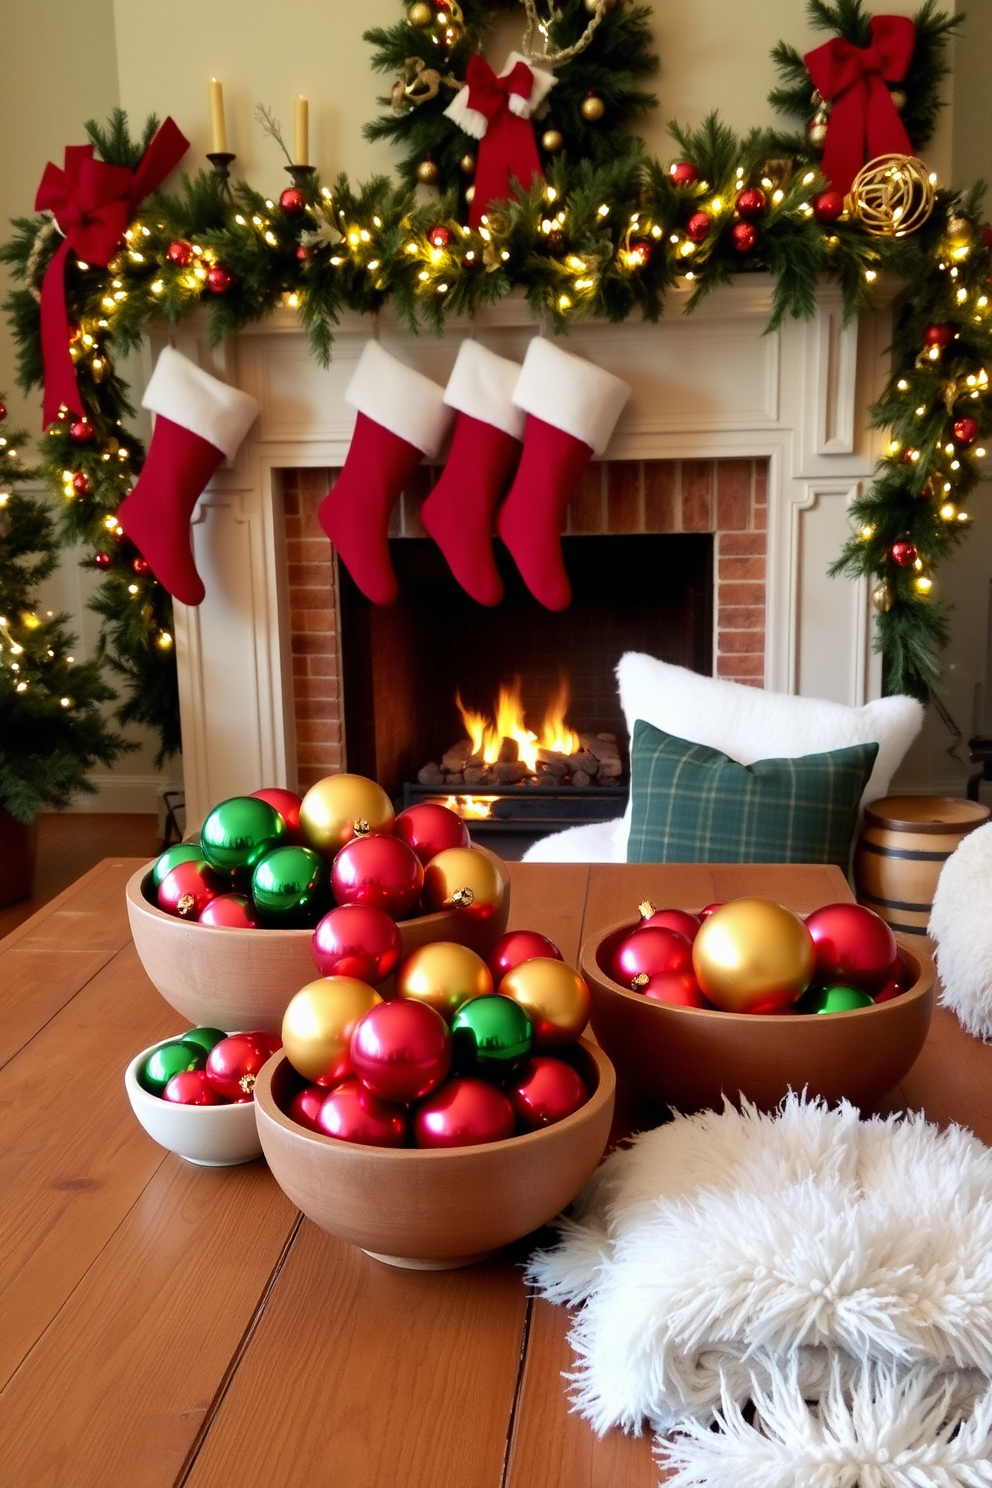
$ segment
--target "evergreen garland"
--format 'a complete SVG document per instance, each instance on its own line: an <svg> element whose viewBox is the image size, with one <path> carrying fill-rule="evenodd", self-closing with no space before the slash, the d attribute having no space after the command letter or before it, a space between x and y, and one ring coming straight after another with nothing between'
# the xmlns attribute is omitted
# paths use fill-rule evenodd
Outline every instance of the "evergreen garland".
<svg viewBox="0 0 992 1488"><path fill-rule="evenodd" d="M17 488L38 477L39 472L25 466L19 452L29 438L23 430L0 436L0 806L19 820L30 823L42 808L65 809L77 793L95 791L86 773L98 762L108 766L134 746L108 728L98 706L115 695L102 679L100 662L77 663L72 654L76 641L67 628L67 615L39 614L35 589L57 566L57 543L52 519L43 501Z"/></svg>

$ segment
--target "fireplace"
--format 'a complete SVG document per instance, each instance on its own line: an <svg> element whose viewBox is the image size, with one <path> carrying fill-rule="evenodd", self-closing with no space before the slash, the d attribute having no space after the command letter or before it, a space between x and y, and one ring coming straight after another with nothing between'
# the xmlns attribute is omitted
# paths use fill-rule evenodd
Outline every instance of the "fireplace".
<svg viewBox="0 0 992 1488"><path fill-rule="evenodd" d="M660 634L642 614L595 659L597 703L581 670L569 682L590 723L609 721L597 708L617 706L612 670L621 649L644 649L724 677L858 705L879 691L879 668L871 653L867 585L827 579L826 568L847 534L847 505L873 468L879 437L866 427L865 409L881 387L891 320L886 311L844 327L838 290L823 286L813 319L764 334L772 302L767 276L743 275L684 319L678 289L661 325L577 325L567 348L626 379L634 390L603 461L593 462L569 509L564 537L576 574L591 552L642 548L660 538L705 555L650 558L668 576L691 571L689 608ZM335 768L369 769L396 789L459 732L451 680L445 680L443 697L420 681L411 744L388 721L405 663L389 612L361 614L315 520L315 509L347 452L353 417L342 396L371 324L355 315L341 318L330 368L317 367L288 308L214 352L207 348L205 325L193 320L174 332L182 352L257 397L262 412L232 467L220 469L199 503L193 525L194 553L208 593L198 609L175 608L188 817L193 825L219 800L269 783L305 787ZM518 361L537 328L521 299L512 297L436 338L411 338L384 313L377 331L387 349L443 384L465 334ZM422 616L418 651L436 659L458 650L481 656L483 627L494 619L512 624L510 603L488 613L455 595L446 600L435 637ZM423 468L395 512L393 536L405 603L441 560L424 541L416 514L433 474ZM384 701L381 719L351 686L356 677ZM499 683L527 670L510 654L501 661ZM615 623L608 606L594 631ZM375 630L376 667L365 663ZM541 633L552 618L540 610L535 627Z"/></svg>

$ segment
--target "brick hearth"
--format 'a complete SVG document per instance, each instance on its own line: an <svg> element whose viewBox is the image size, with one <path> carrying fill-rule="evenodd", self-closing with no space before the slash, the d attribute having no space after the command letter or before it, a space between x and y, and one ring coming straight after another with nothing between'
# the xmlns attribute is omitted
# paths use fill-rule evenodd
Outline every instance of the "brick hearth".
<svg viewBox="0 0 992 1488"><path fill-rule="evenodd" d="M714 532L715 536L714 669L717 675L761 687L764 674L767 500L768 467L765 459L601 462L591 465L568 510L565 535L578 536ZM342 669L337 620L336 568L332 550L316 521L316 509L337 474L330 469L284 470L282 480L284 505L299 789L304 790L327 773L343 768ZM394 512L389 535L395 537L424 537L418 510L439 471L422 466Z"/></svg>

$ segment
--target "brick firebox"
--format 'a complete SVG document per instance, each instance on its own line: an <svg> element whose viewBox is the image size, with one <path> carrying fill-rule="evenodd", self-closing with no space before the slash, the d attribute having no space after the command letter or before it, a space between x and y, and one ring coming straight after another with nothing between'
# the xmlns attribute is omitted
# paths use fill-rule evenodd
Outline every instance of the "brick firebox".
<svg viewBox="0 0 992 1488"><path fill-rule="evenodd" d="M581 536L712 532L715 536L714 573L714 673L719 676L761 687L764 671L767 501L767 460L741 458L716 460L602 462L591 465L568 510L565 535ZM283 486L299 789L304 790L324 775L344 767L342 669L334 555L316 520L317 508L336 472L319 469L284 470ZM423 466L393 512L391 537L424 537L418 509L438 472Z"/></svg>

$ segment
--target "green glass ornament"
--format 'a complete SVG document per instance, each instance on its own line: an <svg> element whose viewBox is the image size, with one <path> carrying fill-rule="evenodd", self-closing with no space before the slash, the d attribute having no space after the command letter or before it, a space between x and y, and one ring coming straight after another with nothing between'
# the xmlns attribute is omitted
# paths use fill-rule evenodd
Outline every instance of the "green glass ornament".
<svg viewBox="0 0 992 1488"><path fill-rule="evenodd" d="M314 850L301 846L279 847L265 855L255 868L252 879L252 897L259 911L267 921L287 928L316 924L329 905L329 870L325 861Z"/></svg>
<svg viewBox="0 0 992 1488"><path fill-rule="evenodd" d="M456 1066L461 1072L499 1079L512 1075L527 1062L533 1043L533 1026L525 1010L511 998L498 994L476 997L459 1008L452 1022Z"/></svg>
<svg viewBox="0 0 992 1488"><path fill-rule="evenodd" d="M796 1006L795 1011L804 1013L823 1014L842 1012L873 1006L874 1000L869 994L857 988L841 985L833 985L824 987L816 987L809 990Z"/></svg>
<svg viewBox="0 0 992 1488"><path fill-rule="evenodd" d="M190 1030L182 1035L183 1043L192 1044L201 1048L207 1053L218 1043L228 1036L223 1030L207 1026L202 1026Z"/></svg>
<svg viewBox="0 0 992 1488"><path fill-rule="evenodd" d="M264 856L288 839L288 829L282 816L267 802L258 797L233 797L217 805L202 824L200 847L203 857L217 871L232 874L252 871Z"/></svg>
<svg viewBox="0 0 992 1488"><path fill-rule="evenodd" d="M194 1043L187 1043L182 1039L175 1039L160 1046L150 1054L138 1072L139 1082L148 1092L160 1097L170 1079L179 1072L205 1068L208 1050Z"/></svg>
<svg viewBox="0 0 992 1488"><path fill-rule="evenodd" d="M161 853L152 867L152 879L156 888L160 885L168 873L178 864L185 861L203 860L203 854L199 846L193 843L180 842L171 846Z"/></svg>

